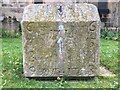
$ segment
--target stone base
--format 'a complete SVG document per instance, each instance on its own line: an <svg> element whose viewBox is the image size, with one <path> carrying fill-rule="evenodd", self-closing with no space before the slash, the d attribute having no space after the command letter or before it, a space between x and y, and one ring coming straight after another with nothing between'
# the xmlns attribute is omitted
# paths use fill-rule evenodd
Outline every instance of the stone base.
<svg viewBox="0 0 120 90"><path fill-rule="evenodd" d="M117 76L111 72L104 67L102 66L101 66L98 68L99 74L98 76L107 76L112 77Z"/></svg>
<svg viewBox="0 0 120 90"><path fill-rule="evenodd" d="M98 75L95 76L102 76L107 77L105 76L112 77L117 76L110 71L105 68L106 67L100 66L97 71L99 72ZM89 76L91 75L87 76L81 76L71 75L63 76L65 75L61 75L58 77L62 78L63 77L67 79L71 79L69 80L74 79L88 79L96 77L94 76L96 75L93 75ZM58 76L57 75L55 76L43 76L45 77L41 76L42 77L38 76L38 77L24 76L24 77L32 79L36 79L47 80L52 80L57 78Z"/></svg>

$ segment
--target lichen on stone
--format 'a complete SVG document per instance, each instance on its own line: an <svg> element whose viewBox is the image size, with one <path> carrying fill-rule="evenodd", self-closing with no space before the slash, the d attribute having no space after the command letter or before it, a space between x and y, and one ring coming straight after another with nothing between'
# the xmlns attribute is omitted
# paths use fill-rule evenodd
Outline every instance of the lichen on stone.
<svg viewBox="0 0 120 90"><path fill-rule="evenodd" d="M96 71L99 66L99 46L100 37L99 39L100 27L100 20L98 12L96 7L90 4L74 4L76 5L71 4L67 4L63 3L63 4L59 4L54 3L54 4L33 5L30 5L26 7L24 11L22 23L23 33L23 55L24 61L23 65L24 73L26 77L37 77L56 76L60 76L58 75L65 76L94 76L98 74ZM62 54L59 53L59 47L57 41L58 43L59 38L62 38L62 44L63 42L62 51L61 49ZM57 13L60 6L61 5L62 5L62 15L57 15L61 12ZM59 31L59 28L57 28L61 25L62 25L64 26L64 30ZM60 31L61 32L62 35L60 35Z"/></svg>

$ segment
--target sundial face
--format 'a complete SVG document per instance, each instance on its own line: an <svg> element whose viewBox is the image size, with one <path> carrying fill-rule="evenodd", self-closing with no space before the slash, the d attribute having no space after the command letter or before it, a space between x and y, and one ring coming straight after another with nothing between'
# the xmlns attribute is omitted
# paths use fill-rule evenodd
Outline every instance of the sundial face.
<svg viewBox="0 0 120 90"><path fill-rule="evenodd" d="M87 60L88 58L94 63L96 60L95 56L97 44L95 43L96 37L96 29L95 22L90 22L87 24L84 22L78 22L74 23L70 22L66 23L52 23L46 24L45 22L37 23L38 22L34 23L30 22L31 23L23 24L27 26L27 30L23 33L25 33L25 38L27 39L24 45L25 49L25 53L27 54L26 60L27 64L29 61L29 67L28 67L31 73L34 73L39 71L40 69L45 75L46 70L53 70L53 72L51 72L51 75L56 75L60 74L61 75L65 74L70 75L74 71L70 71L71 70L75 70L75 71L81 68L80 64L81 65L83 65L89 63ZM84 67L85 70L84 71L87 69ZM72 72L70 73L68 71ZM94 64L89 64L92 65ZM42 62L42 66L41 64Z"/></svg>

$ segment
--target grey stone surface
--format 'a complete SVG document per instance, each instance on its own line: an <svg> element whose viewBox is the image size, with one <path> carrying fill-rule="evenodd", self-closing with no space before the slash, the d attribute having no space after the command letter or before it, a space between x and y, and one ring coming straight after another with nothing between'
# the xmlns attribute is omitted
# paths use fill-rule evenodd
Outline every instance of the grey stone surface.
<svg viewBox="0 0 120 90"><path fill-rule="evenodd" d="M118 32L120 32L120 0L118 3L118 28L119 28Z"/></svg>
<svg viewBox="0 0 120 90"><path fill-rule="evenodd" d="M27 6L24 10L23 18L21 23L23 31L22 35L23 43L23 63L24 75L27 77L33 77L64 76L97 76L99 71L97 71L100 63L99 51L100 45L100 20L99 15L97 9L94 5L90 4L67 4L63 3L61 4L57 3L53 3L55 4L32 5Z"/></svg>
<svg viewBox="0 0 120 90"><path fill-rule="evenodd" d="M1 22L2 26L0 27L2 31L2 32L7 33L12 36L13 34L18 33L20 28L19 29L20 24L21 23L17 21L15 17L14 18L12 17L8 17L4 16L2 21Z"/></svg>

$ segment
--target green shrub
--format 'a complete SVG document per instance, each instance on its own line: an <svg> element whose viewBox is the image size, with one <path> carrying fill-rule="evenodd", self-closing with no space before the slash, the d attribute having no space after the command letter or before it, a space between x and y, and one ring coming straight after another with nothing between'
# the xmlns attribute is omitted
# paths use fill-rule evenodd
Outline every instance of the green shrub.
<svg viewBox="0 0 120 90"><path fill-rule="evenodd" d="M17 38L21 36L21 32L17 30L17 32L12 32L8 30L4 29L0 29L0 34L1 32L0 38Z"/></svg>
<svg viewBox="0 0 120 90"><path fill-rule="evenodd" d="M105 28L101 30L101 38L103 38L109 40L120 40L118 36L119 33L111 31L110 31L106 28Z"/></svg>

